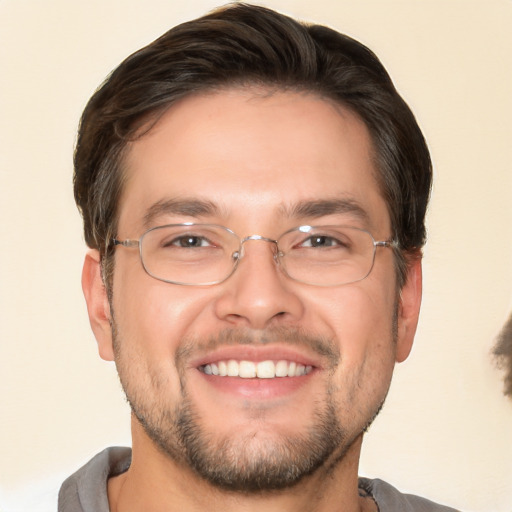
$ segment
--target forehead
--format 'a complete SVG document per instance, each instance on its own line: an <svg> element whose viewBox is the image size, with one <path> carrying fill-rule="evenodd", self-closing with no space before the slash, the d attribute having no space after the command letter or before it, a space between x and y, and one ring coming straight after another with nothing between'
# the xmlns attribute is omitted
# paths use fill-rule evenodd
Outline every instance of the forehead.
<svg viewBox="0 0 512 512"><path fill-rule="evenodd" d="M125 160L125 184L119 207L119 230L140 229L167 222L200 218L225 223L245 216L258 219L305 218L329 215L333 204L343 205L333 210L351 213L369 225L382 215L387 220L387 211L376 182L370 137L367 128L357 115L335 103L312 94L292 92L274 92L252 89L232 89L224 91L191 96L172 106L145 135L129 145ZM331 207L308 209L307 204L331 204Z"/></svg>

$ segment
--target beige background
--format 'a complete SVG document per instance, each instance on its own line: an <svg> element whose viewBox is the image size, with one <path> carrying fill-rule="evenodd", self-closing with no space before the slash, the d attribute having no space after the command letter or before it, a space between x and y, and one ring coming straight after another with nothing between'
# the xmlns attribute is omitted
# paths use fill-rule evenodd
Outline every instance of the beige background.
<svg viewBox="0 0 512 512"><path fill-rule="evenodd" d="M417 116L429 142L435 164L435 186L428 220L429 240L425 258L425 288L423 310L415 347L409 360L398 368L387 405L367 436L361 464L361 474L386 479L398 487L473 512L512 511L512 403L503 398L501 377L488 355L495 336L512 308L512 0L360 0L268 0L266 4L305 19L326 23L361 40L377 52ZM29 510L23 503L33 500L32 511L51 510L57 482L106 445L129 443L128 413L113 366L98 359L80 288L80 273L84 250L80 220L71 196L71 157L78 117L93 90L119 61L175 24L201 14L219 4L219 0L88 0L0 0L0 394L0 511Z"/></svg>

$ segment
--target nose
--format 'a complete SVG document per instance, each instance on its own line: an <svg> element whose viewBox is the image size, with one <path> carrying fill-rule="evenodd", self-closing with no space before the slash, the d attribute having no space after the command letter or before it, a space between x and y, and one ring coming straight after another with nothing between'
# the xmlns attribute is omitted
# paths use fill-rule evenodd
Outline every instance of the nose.
<svg viewBox="0 0 512 512"><path fill-rule="evenodd" d="M294 290L300 285L288 279L280 269L275 256L277 249L276 241L257 235L253 235L242 239L242 252L240 261L234 274L221 285L222 291L216 303L216 313L218 317L230 323L240 327L248 327L254 329L262 329L274 324L284 325L292 323L300 318L303 313L303 305L301 299Z"/></svg>

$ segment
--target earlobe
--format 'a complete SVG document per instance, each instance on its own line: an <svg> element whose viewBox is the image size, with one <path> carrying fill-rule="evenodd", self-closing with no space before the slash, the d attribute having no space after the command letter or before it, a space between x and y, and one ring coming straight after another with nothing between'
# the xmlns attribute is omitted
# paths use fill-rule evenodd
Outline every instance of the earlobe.
<svg viewBox="0 0 512 512"><path fill-rule="evenodd" d="M418 256L408 263L407 279L400 293L400 298L398 307L397 334L396 361L401 362L407 358L412 348L414 338L416 331L421 303L422 289L422 270L421 257Z"/></svg>
<svg viewBox="0 0 512 512"><path fill-rule="evenodd" d="M86 302L90 324L97 341L100 356L104 359L110 361L114 360L114 355L112 339L110 308L106 289L102 280L100 258L98 250L89 250L85 257L82 274L82 287Z"/></svg>

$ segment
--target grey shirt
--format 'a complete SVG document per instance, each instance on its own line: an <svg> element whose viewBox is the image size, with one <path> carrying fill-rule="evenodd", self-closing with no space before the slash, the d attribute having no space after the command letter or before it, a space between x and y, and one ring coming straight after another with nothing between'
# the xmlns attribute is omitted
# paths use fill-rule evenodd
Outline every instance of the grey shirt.
<svg viewBox="0 0 512 512"><path fill-rule="evenodd" d="M98 454L63 483L59 493L58 512L109 512L109 508L107 492L107 478L121 474L129 468L131 461L131 448L114 447L106 449ZM420 497L402 493L392 486L381 480L375 479L359 478L359 487L374 499L378 506L380 512L458 512L454 509L440 505Z"/></svg>

